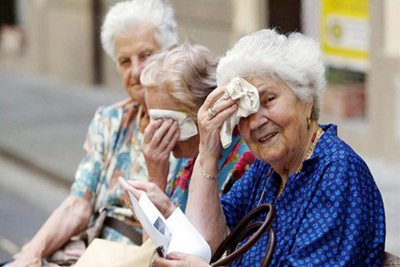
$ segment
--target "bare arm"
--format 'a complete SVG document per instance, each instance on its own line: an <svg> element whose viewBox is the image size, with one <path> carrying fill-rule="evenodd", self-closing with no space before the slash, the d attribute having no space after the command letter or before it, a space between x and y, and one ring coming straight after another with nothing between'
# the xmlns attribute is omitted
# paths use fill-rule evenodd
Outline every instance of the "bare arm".
<svg viewBox="0 0 400 267"><path fill-rule="evenodd" d="M86 227L89 222L92 211L92 205L85 199L80 197L69 195L64 201L51 215L30 242L23 246L18 257L11 266L41 266L41 260L52 253L64 244L74 235L78 233Z"/></svg>
<svg viewBox="0 0 400 267"><path fill-rule="evenodd" d="M219 195L218 180L208 180L202 173L200 169L200 165L204 172L214 176L218 174L218 161L221 149L219 130L224 121L237 110L236 101L230 99L224 100L215 105L214 103L224 92L223 88L218 88L210 94L201 108L198 113L198 122L200 134L200 144L199 149L200 153L195 165L191 179L186 214L189 219L210 245L213 254L219 245L227 235L225 217L219 199ZM213 118L208 114L207 110L212 107L217 115Z"/></svg>

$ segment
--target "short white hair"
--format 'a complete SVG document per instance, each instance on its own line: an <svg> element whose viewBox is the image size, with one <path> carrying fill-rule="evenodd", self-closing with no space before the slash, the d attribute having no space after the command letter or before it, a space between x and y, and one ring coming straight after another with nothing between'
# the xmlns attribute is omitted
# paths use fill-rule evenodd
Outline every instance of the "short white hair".
<svg viewBox="0 0 400 267"><path fill-rule="evenodd" d="M274 77L288 85L299 99L304 103L308 103L312 100L314 101L311 115L311 119L318 120L320 111L320 106L323 93L324 93L326 84L325 73L320 46L316 41L299 33L292 33L288 36L278 33L274 30L264 29L243 37L236 43L232 49L227 52L225 57L221 58L220 62L217 69L217 82L219 86L227 82L233 77L239 76L244 78L256 76L262 78Z"/></svg>
<svg viewBox="0 0 400 267"><path fill-rule="evenodd" d="M130 27L146 22L152 23L156 29L154 38L162 50L167 50L178 43L177 25L174 16L174 11L169 4L161 0L131 0L129 1L119 2L110 8L106 16L101 29L101 41L103 48L110 57L117 63L117 57L115 47L115 36L126 30L130 30Z"/></svg>

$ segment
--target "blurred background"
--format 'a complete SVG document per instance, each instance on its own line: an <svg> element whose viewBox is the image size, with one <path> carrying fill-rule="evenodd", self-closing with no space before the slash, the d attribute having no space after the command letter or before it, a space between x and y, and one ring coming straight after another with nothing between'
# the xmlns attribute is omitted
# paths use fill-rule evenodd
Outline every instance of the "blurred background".
<svg viewBox="0 0 400 267"><path fill-rule="evenodd" d="M0 260L8 258L30 239L51 212L66 196L77 166L84 154L82 147L88 125L97 107L110 104L126 97L124 90L115 66L102 50L99 39L100 29L104 15L117 0L0 0L0 237ZM242 36L262 28L275 27L283 32L299 31L320 41L327 69L328 86L323 102L321 123L334 123L338 125L339 136L364 158L370 168L381 191L385 202L387 219L387 251L400 255L400 178L400 78L400 0L169 0L175 10L181 41L189 38L208 47L216 53L222 55Z"/></svg>

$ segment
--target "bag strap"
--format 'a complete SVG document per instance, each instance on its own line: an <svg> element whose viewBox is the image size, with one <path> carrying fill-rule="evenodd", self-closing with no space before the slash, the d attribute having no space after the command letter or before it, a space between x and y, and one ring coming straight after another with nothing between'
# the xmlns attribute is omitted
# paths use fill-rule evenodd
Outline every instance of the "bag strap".
<svg viewBox="0 0 400 267"><path fill-rule="evenodd" d="M106 217L104 221L104 225L112 228L119 232L130 239L133 243L137 245L141 245L142 243L142 234L137 231L123 222L119 220L112 217Z"/></svg>
<svg viewBox="0 0 400 267"><path fill-rule="evenodd" d="M236 226L228 236L221 244L215 253L211 261L214 263L210 264L215 267L218 266L224 266L229 264L245 254L266 232L268 229L269 235L269 242L265 256L262 262L261 267L267 266L271 261L276 242L276 236L272 226L275 215L275 207L271 204L263 204L249 212ZM250 222L263 212L267 212L264 222ZM238 249L235 250L238 244L243 241L245 237L252 233L256 229L258 229L251 238ZM227 250L227 255L221 259L220 258Z"/></svg>

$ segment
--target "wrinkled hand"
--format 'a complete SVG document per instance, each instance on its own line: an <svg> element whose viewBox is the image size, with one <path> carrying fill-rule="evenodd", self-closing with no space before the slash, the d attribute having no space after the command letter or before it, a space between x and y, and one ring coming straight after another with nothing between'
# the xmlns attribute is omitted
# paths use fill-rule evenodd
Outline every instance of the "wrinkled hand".
<svg viewBox="0 0 400 267"><path fill-rule="evenodd" d="M172 119L168 119L164 121L160 119L149 122L151 123L145 129L142 148L146 162L148 171L149 181L155 183L164 189L165 188L169 171L169 155L179 138L179 130L178 123Z"/></svg>
<svg viewBox="0 0 400 267"><path fill-rule="evenodd" d="M195 256L183 253L172 253L167 256L167 260L161 257L156 257L153 262L153 266L158 267L210 267L210 265L204 261L199 258Z"/></svg>
<svg viewBox="0 0 400 267"><path fill-rule="evenodd" d="M146 193L148 197L153 203L163 216L167 219L174 211L176 207L171 201L168 197L158 186L153 183L148 182L132 181L126 181L120 176L119 181L121 185L125 191L125 203L131 203L131 201L127 191L131 192L138 200L142 193ZM133 214L135 214L132 205L128 205L131 210Z"/></svg>
<svg viewBox="0 0 400 267"><path fill-rule="evenodd" d="M236 112L238 108L237 104L239 100L233 100L229 98L217 100L224 94L225 87L219 87L210 93L202 106L198 112L198 125L200 136L200 145L199 150L203 158L211 158L218 159L220 154L221 149L220 134L219 136L220 129L224 121L226 121L230 116ZM212 117L208 112L210 108L213 110L216 116Z"/></svg>

